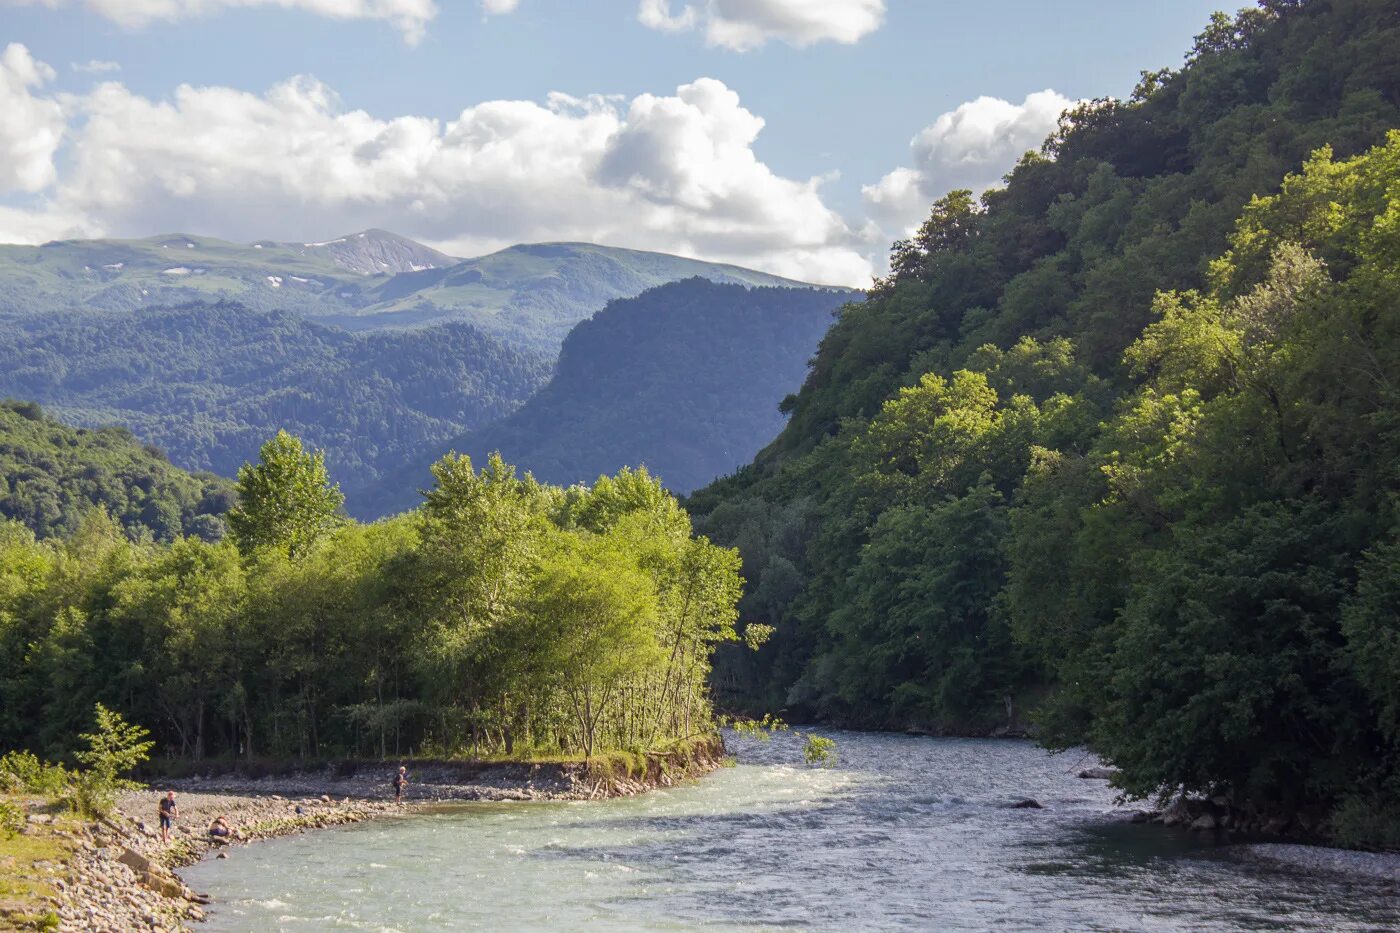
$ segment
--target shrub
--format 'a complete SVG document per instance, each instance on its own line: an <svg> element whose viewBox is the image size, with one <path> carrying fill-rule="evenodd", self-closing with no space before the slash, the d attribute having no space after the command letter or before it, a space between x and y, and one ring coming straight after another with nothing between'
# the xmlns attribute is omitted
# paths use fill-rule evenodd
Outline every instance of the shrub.
<svg viewBox="0 0 1400 933"><path fill-rule="evenodd" d="M147 760L154 743L146 739L150 731L138 725L127 723L121 715L98 703L95 708L96 732L79 736L89 745L88 750L76 752L76 758L87 768L75 775L71 785L70 803L83 816L102 816L114 807L117 793L123 790L139 788L141 785L122 776Z"/></svg>
<svg viewBox="0 0 1400 933"><path fill-rule="evenodd" d="M0 791L12 793L27 793L40 794L52 799L57 799L65 794L70 778L68 772L60 765L43 762L28 751L13 751L0 756Z"/></svg>
<svg viewBox="0 0 1400 933"><path fill-rule="evenodd" d="M1331 814L1328 829L1332 842L1346 848L1372 850L1400 850L1400 808L1376 796L1353 795L1346 798Z"/></svg>
<svg viewBox="0 0 1400 933"><path fill-rule="evenodd" d="M810 766L827 766L834 764L835 758L836 743L832 739L808 734L804 747L804 761Z"/></svg>
<svg viewBox="0 0 1400 933"><path fill-rule="evenodd" d="M12 803L5 801L0 801L0 838L10 839L21 832L25 824L25 815L22 808Z"/></svg>

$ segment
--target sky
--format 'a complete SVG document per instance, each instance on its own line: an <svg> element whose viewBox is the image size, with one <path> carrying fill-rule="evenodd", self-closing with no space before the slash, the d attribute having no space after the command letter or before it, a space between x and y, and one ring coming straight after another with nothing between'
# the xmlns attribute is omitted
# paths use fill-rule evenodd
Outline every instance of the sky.
<svg viewBox="0 0 1400 933"><path fill-rule="evenodd" d="M1074 100L1129 94L1141 70L1177 66L1219 0L350 0L0 0L0 242L39 243L58 238L189 233L237 240L319 241L371 227L386 228L464 257L521 242L582 240L731 262L811 281L860 286L882 270L889 243L918 225L933 200L952 188L993 186L1023 152L1037 147Z"/></svg>

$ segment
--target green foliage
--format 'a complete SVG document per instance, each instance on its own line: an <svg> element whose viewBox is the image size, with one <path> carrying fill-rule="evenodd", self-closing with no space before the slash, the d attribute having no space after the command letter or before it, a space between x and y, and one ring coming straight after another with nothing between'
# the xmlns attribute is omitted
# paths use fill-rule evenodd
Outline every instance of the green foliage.
<svg viewBox="0 0 1400 933"><path fill-rule="evenodd" d="M0 792L41 795L49 800L66 804L85 817L103 816L111 811L118 792L141 787L123 776L146 761L155 743L148 740L149 730L126 721L120 714L97 703L94 710L95 732L78 736L87 746L74 753L74 757L84 768L69 770L58 764L51 764L26 751L12 751L0 756Z"/></svg>
<svg viewBox="0 0 1400 933"><path fill-rule="evenodd" d="M1349 839L1385 839L1386 816L1363 833L1362 807L1393 815L1400 800L1396 621L1400 435L1399 235L1400 132L1400 26L1385 0L1279 3L1212 20L1181 70L1147 75L1131 99L1090 101L1065 114L1057 133L977 203L961 191L937 202L918 236L895 245L891 271L863 304L846 306L822 344L782 434L752 465L692 496L700 530L739 547L750 582L741 621L777 627L756 658L719 657L725 702L873 726L925 725L980 733L1025 724L1017 709L1034 702L1041 735L1055 746L1087 742L1121 769L1120 785L1132 795L1225 794L1262 812L1334 813L1334 831Z"/></svg>
<svg viewBox="0 0 1400 933"><path fill-rule="evenodd" d="M804 761L809 767L828 767L834 765L836 758L836 744L834 740L824 737L806 734L803 751Z"/></svg>
<svg viewBox="0 0 1400 933"><path fill-rule="evenodd" d="M766 712L761 719L754 719L739 717L722 717L719 721L719 725L724 728L731 728L738 736L755 739L764 742L770 741L774 733L788 731L789 727L782 719Z"/></svg>
<svg viewBox="0 0 1400 933"><path fill-rule="evenodd" d="M13 794L24 793L38 794L56 800L62 795L70 780L69 774L61 765L44 762L30 752L22 751L12 751L0 756L0 791Z"/></svg>
<svg viewBox="0 0 1400 933"><path fill-rule="evenodd" d="M231 483L208 474L191 475L171 465L159 450L141 446L128 431L117 427L94 430L69 427L47 418L36 403L7 400L0 403L0 518L17 520L42 538L71 534L89 510L105 508L132 537L149 536L165 542L184 534L215 540L225 532L221 515L233 501Z"/></svg>
<svg viewBox="0 0 1400 933"><path fill-rule="evenodd" d="M244 553L250 555L264 548L276 548L295 558L302 556L333 529L339 520L338 513L345 500L338 487L331 484L321 450L313 453L304 450L300 440L281 430L261 448L259 464L244 464L238 474L238 504L228 515L228 522L235 541Z"/></svg>
<svg viewBox="0 0 1400 933"><path fill-rule="evenodd" d="M288 436L272 441L263 465L250 467L234 527L247 556L231 543L185 538L166 546L132 542L98 514L64 541L41 541L9 524L0 530L0 744L30 744L53 757L68 756L95 703L116 706L152 729L152 738L167 755L305 758L402 754L431 749L444 754L592 756L606 750L646 750L713 731L707 678L715 645L737 641L738 557L693 534L688 517L656 479L638 470L567 490L540 485L494 457L478 472L466 457L448 456L434 467L435 483L419 511L370 525L326 520L333 500L321 465ZM64 791L79 807L100 809L139 736L107 717L76 757L88 766ZM39 767L36 760L15 758L24 775Z"/></svg>
<svg viewBox="0 0 1400 933"><path fill-rule="evenodd" d="M99 702L95 707L96 731L78 736L88 747L76 752L74 757L85 767L72 775L72 802L77 812L84 816L101 816L111 811L118 792L142 786L122 777L148 759L155 742L148 740L149 730L141 726L129 723L118 713L105 707Z"/></svg>
<svg viewBox="0 0 1400 933"><path fill-rule="evenodd" d="M8 801L0 800L0 838L11 839L23 831L26 821L25 812L20 806Z"/></svg>
<svg viewBox="0 0 1400 933"><path fill-rule="evenodd" d="M147 759L154 742L146 740L150 731L141 726L127 723L120 713L110 710L98 703L95 709L96 732L79 735L89 748L76 753L75 758L90 771L108 783L115 782L119 776L134 769Z"/></svg>

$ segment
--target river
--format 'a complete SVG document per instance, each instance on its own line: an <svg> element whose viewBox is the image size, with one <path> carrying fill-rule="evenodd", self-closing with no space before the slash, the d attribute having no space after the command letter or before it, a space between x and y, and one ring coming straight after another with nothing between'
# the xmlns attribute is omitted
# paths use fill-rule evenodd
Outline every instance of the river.
<svg viewBox="0 0 1400 933"><path fill-rule="evenodd" d="M1075 772L1092 763L1075 754L1051 756L1026 741L942 739L822 731L837 741L838 762L829 769L806 768L796 738L780 735L770 743L730 739L739 763L685 787L612 801L456 804L431 811L266 842L192 867L184 873L192 886L215 897L207 931L419 931L455 929L659 931L705 929L1164 931L1371 931L1400 929L1400 882L1382 856L1367 864L1371 874L1319 871L1262 858L1266 848L1218 843L1189 833L1127 823L1105 782L1079 779ZM1029 796L1046 809L1006 809L1006 804Z"/></svg>

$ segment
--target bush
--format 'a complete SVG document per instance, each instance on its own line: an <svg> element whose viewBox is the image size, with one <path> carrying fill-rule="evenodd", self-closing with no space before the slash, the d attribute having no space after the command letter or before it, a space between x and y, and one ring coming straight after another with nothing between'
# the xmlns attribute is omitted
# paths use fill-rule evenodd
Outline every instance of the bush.
<svg viewBox="0 0 1400 933"><path fill-rule="evenodd" d="M0 801L0 838L10 839L21 832L25 824L25 815L21 807L6 801Z"/></svg>
<svg viewBox="0 0 1400 933"><path fill-rule="evenodd" d="M808 734L806 738L804 749L804 761L810 766L828 766L835 763L836 742L828 738Z"/></svg>
<svg viewBox="0 0 1400 933"><path fill-rule="evenodd" d="M64 795L70 780L68 772L60 765L45 763L28 751L14 751L0 756L0 791L11 793L27 793L40 794L51 799L58 799Z"/></svg>
<svg viewBox="0 0 1400 933"><path fill-rule="evenodd" d="M70 804L83 816L101 816L112 810L118 792L143 786L122 776L147 760L154 743L146 739L150 731L138 725L127 723L121 715L98 703L95 708L97 731L79 736L90 746L87 750L76 753L76 757L87 769L75 775L71 787Z"/></svg>
<svg viewBox="0 0 1400 933"><path fill-rule="evenodd" d="M1345 848L1371 850L1400 850L1400 808L1377 796L1349 796L1331 814L1328 828L1331 841Z"/></svg>

